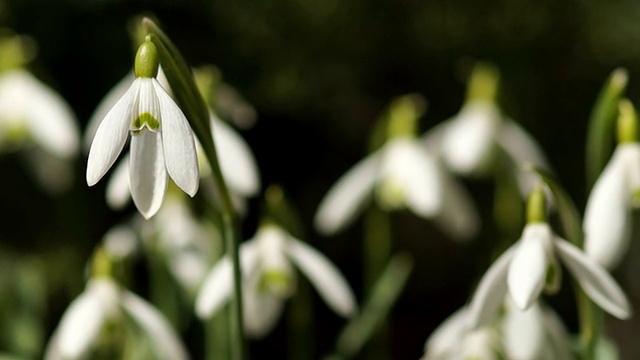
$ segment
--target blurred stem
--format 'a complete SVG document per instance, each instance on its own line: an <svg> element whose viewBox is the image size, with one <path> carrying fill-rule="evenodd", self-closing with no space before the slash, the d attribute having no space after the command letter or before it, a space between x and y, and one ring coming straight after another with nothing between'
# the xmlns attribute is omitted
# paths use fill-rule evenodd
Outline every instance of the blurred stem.
<svg viewBox="0 0 640 360"><path fill-rule="evenodd" d="M234 291L233 311L235 315L235 322L232 328L233 336L232 358L236 360L244 359L244 345L245 341L242 303L241 272L239 260L239 245L241 241L241 233L240 228L230 194L219 164L216 148L213 139L207 106L198 90L190 70L179 51L162 30L151 19L143 18L142 23L148 34L147 38L156 45L162 66L176 99L191 125L204 150L220 195L223 240L227 246L227 253L232 260L233 267Z"/></svg>
<svg viewBox="0 0 640 360"><path fill-rule="evenodd" d="M314 358L315 341L314 343L315 336L312 325L313 321L313 313L312 298L309 284L305 281L301 281L297 286L295 294L291 300L289 305L288 316L288 338L289 346L287 347L288 353L288 359L297 360L302 360Z"/></svg>
<svg viewBox="0 0 640 360"><path fill-rule="evenodd" d="M229 337L230 311L229 306L224 306L216 315L206 321L204 325L205 327L205 360L210 360L225 359L230 357L231 348L228 346L230 342Z"/></svg>
<svg viewBox="0 0 640 360"><path fill-rule="evenodd" d="M580 337L583 360L594 360L597 342L599 335L599 320L603 314L598 307L596 307L583 290L577 285L575 285L575 289L576 293L579 319L580 323Z"/></svg>
<svg viewBox="0 0 640 360"><path fill-rule="evenodd" d="M364 265L364 284L365 294L371 294L376 281L384 269L389 259L391 250L391 232L389 214L375 206L371 206L366 213L364 223L365 227L364 232L364 257L363 261ZM368 351L377 358L390 358L389 347L389 327L387 322L382 320L374 336L375 340L370 342L370 347Z"/></svg>

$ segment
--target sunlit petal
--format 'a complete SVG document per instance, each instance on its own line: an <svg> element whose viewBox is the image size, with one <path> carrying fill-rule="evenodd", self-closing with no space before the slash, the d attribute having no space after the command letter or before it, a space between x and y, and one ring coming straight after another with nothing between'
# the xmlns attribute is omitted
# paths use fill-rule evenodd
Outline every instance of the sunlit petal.
<svg viewBox="0 0 640 360"><path fill-rule="evenodd" d="M502 330L504 347L509 359L543 359L542 355L545 351L547 341L543 321L544 319L540 307L537 303L523 311L513 304L507 304L508 309L502 320Z"/></svg>
<svg viewBox="0 0 640 360"><path fill-rule="evenodd" d="M232 264L229 258L225 256L216 264L206 277L202 285L195 302L196 312L199 318L204 319L209 318L218 311L231 298L233 291L233 273ZM258 250L255 242L245 242L240 247L240 258L242 273L244 277L253 270L257 264L258 256Z"/></svg>
<svg viewBox="0 0 640 360"><path fill-rule="evenodd" d="M123 148L128 136L133 115L132 108L139 90L140 82L136 80L125 94L108 113L98 128L91 147L88 158L86 179L89 186L96 184L104 175L113 164Z"/></svg>
<svg viewBox="0 0 640 360"><path fill-rule="evenodd" d="M374 185L377 180L377 174L380 162L380 155L376 153L360 161L339 179L330 189L323 199L316 213L314 221L315 226L321 233L326 234L334 233L342 229L352 221L362 208L370 197Z"/></svg>
<svg viewBox="0 0 640 360"><path fill-rule="evenodd" d="M128 314L141 328L153 346L152 348L158 359L173 360L184 360L189 359L187 352L179 337L168 322L161 313L145 301L132 293L127 291L123 291L120 298L121 305Z"/></svg>
<svg viewBox="0 0 640 360"><path fill-rule="evenodd" d="M516 244L517 248L509 266L507 281L510 293L515 303L520 309L524 310L530 307L538 298L544 286L546 274L549 262L545 248L545 242L548 243L552 236L550 228L545 224L531 224L526 227L523 233L521 240Z"/></svg>
<svg viewBox="0 0 640 360"><path fill-rule="evenodd" d="M434 219L442 231L448 234L453 238L459 240L467 240L476 235L481 225L480 218L474 203L466 189L445 171L440 171L440 183L442 184L443 200L442 208L440 212Z"/></svg>
<svg viewBox="0 0 640 360"><path fill-rule="evenodd" d="M224 176L233 190L245 196L251 196L256 194L260 187L260 179L255 159L249 147L242 137L238 134L227 124L211 113L211 120L213 136L219 156L220 166Z"/></svg>
<svg viewBox="0 0 640 360"><path fill-rule="evenodd" d="M632 311L629 303L623 291L615 281L603 268L588 257L572 244L562 239L558 238L554 243L558 253L566 266L581 286L585 292L592 300L606 311L615 316L621 319L626 319L630 317Z"/></svg>
<svg viewBox="0 0 640 360"><path fill-rule="evenodd" d="M329 306L337 313L343 316L349 316L356 311L356 304L355 297L347 281L338 269L326 257L316 250L298 240L292 238L287 249L292 261L309 280L314 286L320 295Z"/></svg>
<svg viewBox="0 0 640 360"><path fill-rule="evenodd" d="M258 283L258 276L254 276L243 288L244 292L243 297L244 302L243 306L244 312L244 324L247 335L256 338L260 338L268 334L274 328L281 316L284 306L284 302L282 298L270 294L270 293L261 291Z"/></svg>
<svg viewBox="0 0 640 360"><path fill-rule="evenodd" d="M186 118L180 109L157 81L153 80L153 85L160 103L163 145L167 172L176 184L185 192L192 197L196 194L199 184L198 165L193 134Z"/></svg>
<svg viewBox="0 0 640 360"><path fill-rule="evenodd" d="M425 359L447 359L452 358L454 352L460 349L460 341L466 334L468 330L468 307L460 309L450 316L440 325L434 331L429 337L425 345Z"/></svg>
<svg viewBox="0 0 640 360"><path fill-rule="evenodd" d="M105 310L101 305L100 299L96 297L94 293L86 291L72 302L62 318L57 332L58 348L63 358L70 358L74 359L78 358L84 353L89 350L90 346L97 337L105 321L106 315Z"/></svg>
<svg viewBox="0 0 640 360"><path fill-rule="evenodd" d="M612 269L618 264L628 248L631 237L631 222L629 185L626 176L627 165L626 158L627 153L621 144L616 150L611 160L596 182L587 202L583 224L585 238L584 247L586 253L598 263L607 268Z"/></svg>
<svg viewBox="0 0 640 360"><path fill-rule="evenodd" d="M510 263L517 248L517 244L507 249L490 267L480 281L469 306L469 325L472 330L487 324L492 320L498 309L502 305L507 289L507 273Z"/></svg>
<svg viewBox="0 0 640 360"><path fill-rule="evenodd" d="M129 174L130 189L134 203L142 215L147 219L153 216L159 209L163 200L167 185L167 174L162 149L162 139L159 133L143 129L138 134L132 135L131 144Z"/></svg>
<svg viewBox="0 0 640 360"><path fill-rule="evenodd" d="M117 165L112 173L106 188L106 200L108 205L113 209L123 209L131 199L129 188L129 157L127 154Z"/></svg>

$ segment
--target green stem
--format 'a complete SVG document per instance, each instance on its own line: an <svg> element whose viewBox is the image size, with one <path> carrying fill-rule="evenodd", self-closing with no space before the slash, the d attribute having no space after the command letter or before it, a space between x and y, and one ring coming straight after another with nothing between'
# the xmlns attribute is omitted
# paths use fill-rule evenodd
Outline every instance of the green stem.
<svg viewBox="0 0 640 360"><path fill-rule="evenodd" d="M598 337L598 328L596 320L596 314L599 310L592 302L581 288L576 285L575 288L577 299L578 312L580 324L580 337L582 352L582 360L591 360L595 359L595 350Z"/></svg>
<svg viewBox="0 0 640 360"><path fill-rule="evenodd" d="M244 344L245 340L243 324L241 273L239 258L239 246L241 239L241 232L228 188L220 167L211 129L208 109L194 81L189 68L178 50L160 28L149 19L145 18L142 23L148 34L147 39L156 45L162 66L177 101L184 112L201 144L206 156L219 191L223 238L233 265L234 293L233 311L235 315L235 323L233 327L233 359L239 360L244 359Z"/></svg>

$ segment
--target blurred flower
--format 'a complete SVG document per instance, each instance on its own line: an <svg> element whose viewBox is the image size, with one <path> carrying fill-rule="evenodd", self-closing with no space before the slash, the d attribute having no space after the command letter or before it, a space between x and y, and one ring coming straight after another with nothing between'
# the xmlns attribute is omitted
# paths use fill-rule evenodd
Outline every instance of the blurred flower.
<svg viewBox="0 0 640 360"><path fill-rule="evenodd" d="M521 238L498 258L482 278L470 304L470 327L474 329L485 325L492 319L508 291L517 307L523 310L530 308L538 298L543 289L550 291L557 291L561 269L556 258L556 254L574 277L588 296L604 310L621 319L627 319L631 314L631 308L625 295L613 278L600 266L575 246L554 234L547 223L535 222L526 225Z"/></svg>
<svg viewBox="0 0 640 360"><path fill-rule="evenodd" d="M349 224L368 203L372 194L376 195L377 202L384 209L390 210L406 207L420 217L435 219L443 229L455 237L465 239L474 235L479 225L479 220L472 202L464 189L454 181L435 158L425 149L423 145L413 134L414 123L423 110L416 109L415 100L405 96L392 104L391 110L402 113L391 120L390 128L403 128L390 136L382 147L358 163L338 180L324 197L315 216L315 227L325 235L337 232Z"/></svg>
<svg viewBox="0 0 640 360"><path fill-rule="evenodd" d="M555 360L572 359L571 348L571 342L562 323L555 313L537 304L524 311L520 310L510 301L506 301L504 305L505 312L495 321L478 329L470 329L469 324L469 308L460 309L444 321L430 336L425 345L425 354L422 360L490 359Z"/></svg>
<svg viewBox="0 0 640 360"><path fill-rule="evenodd" d="M87 183L91 186L97 183L113 164L125 145L129 133L131 133L131 149L129 165L129 183L133 200L141 214L148 219L156 213L162 204L167 184L167 173L182 190L193 197L198 189L198 167L193 134L184 115L169 95L155 78L158 64L155 55L155 48L150 42L146 42L140 47L136 60L136 73L143 72L137 68L139 63L144 63L140 58L148 57L147 61L153 64L136 78L129 89L104 118L97 130L90 150L87 169Z"/></svg>
<svg viewBox="0 0 640 360"><path fill-rule="evenodd" d="M151 349L156 359L169 359L173 360L188 359L188 355L178 336L166 320L153 306L129 291L121 289L112 279L101 277L90 280L84 292L72 302L62 318L58 327L55 331L45 353L45 360L67 359L81 359L88 355L91 350L99 341L101 334L108 328L108 324L121 323L130 319L142 332L151 345Z"/></svg>
<svg viewBox="0 0 640 360"><path fill-rule="evenodd" d="M638 197L640 189L640 144L637 140L637 118L632 105L627 99L620 103L619 135L620 143L616 148L609 162L594 185L587 202L583 224L585 239L584 245L586 253L597 262L603 266L610 269L615 268L629 248L631 237L633 219L631 209L638 206ZM630 134L624 134L625 127L629 127Z"/></svg>
<svg viewBox="0 0 640 360"><path fill-rule="evenodd" d="M356 309L355 298L346 280L337 268L325 257L316 250L296 239L274 224L265 224L260 227L254 238L242 244L240 248L240 259L243 278L245 321L245 326L249 335L262 336L269 332L279 319L283 306L284 299L292 295L295 289L295 276L292 263L304 274L329 306L341 316L350 316ZM208 318L221 309L225 302L231 298L233 285L232 265L229 258L225 257L217 263L207 276L196 300L196 313L201 318Z"/></svg>

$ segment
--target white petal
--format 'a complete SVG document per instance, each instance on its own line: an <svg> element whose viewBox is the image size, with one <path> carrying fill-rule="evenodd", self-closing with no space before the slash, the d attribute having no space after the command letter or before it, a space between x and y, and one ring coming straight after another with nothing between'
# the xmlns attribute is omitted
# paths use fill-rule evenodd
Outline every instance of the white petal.
<svg viewBox="0 0 640 360"><path fill-rule="evenodd" d="M77 359L88 350L99 334L104 323L106 315L105 310L101 305L101 301L91 291L85 291L77 298L72 302L62 318L57 333L58 349L63 358Z"/></svg>
<svg viewBox="0 0 640 360"><path fill-rule="evenodd" d="M342 316L351 316L356 310L356 304L355 297L351 289L346 280L339 270L323 255L316 250L298 240L292 238L287 249L292 261L309 280L314 286L320 295L324 300L334 311Z"/></svg>
<svg viewBox="0 0 640 360"><path fill-rule="evenodd" d="M158 359L175 360L184 360L189 359L187 352L179 337L168 322L158 310L134 294L123 290L120 300L122 306L129 316L135 320L136 324L140 326L152 345L152 348Z"/></svg>
<svg viewBox="0 0 640 360"><path fill-rule="evenodd" d="M369 199L374 185L377 180L377 175L380 162L380 154L376 153L367 157L359 162L340 178L330 189L321 202L319 207L315 215L314 222L316 229L326 235L334 233L340 230L346 226L352 221Z"/></svg>
<svg viewBox="0 0 640 360"><path fill-rule="evenodd" d="M211 113L211 122L214 141L218 152L220 165L222 171L231 189L240 194L246 196L253 196L260 190L260 179L257 168L256 162L249 147L242 137L232 128Z"/></svg>
<svg viewBox="0 0 640 360"><path fill-rule="evenodd" d="M385 186L399 187L403 194L406 206L418 215L424 217L432 217L441 210L443 200L441 194L441 187L438 164L435 159L426 151L419 141L413 139L399 138L387 144L383 149L383 158L380 170L381 183L380 191Z"/></svg>
<svg viewBox="0 0 640 360"><path fill-rule="evenodd" d="M60 157L70 157L78 151L79 131L72 110L63 98L28 72L23 70L11 70L3 73L2 82L7 84L7 90L13 92L12 100L15 106L20 106L25 120L28 125L30 133L36 143L44 149Z"/></svg>
<svg viewBox="0 0 640 360"><path fill-rule="evenodd" d="M143 129L137 134L132 135L131 144L129 172L129 181L132 198L136 206L142 215L147 219L151 217L158 211L162 204L167 185L167 174L162 149L162 139L159 133Z"/></svg>
<svg viewBox="0 0 640 360"><path fill-rule="evenodd" d="M260 338L265 336L274 328L281 316L284 306L284 302L281 298L271 295L267 292L261 292L257 283L259 276L254 276L252 280L247 283L243 288L243 295L244 325L248 336L255 338Z"/></svg>
<svg viewBox="0 0 640 360"><path fill-rule="evenodd" d="M448 121L448 126L442 138L442 157L452 170L462 174L471 174L482 169L489 162L495 139L496 133L501 120L499 110L491 103L476 101L465 105L456 117Z"/></svg>
<svg viewBox="0 0 640 360"><path fill-rule="evenodd" d="M538 181L538 176L534 173L521 166L528 163L536 165L544 169L549 169L548 163L539 145L525 130L512 120L507 120L500 123L496 138L497 142L511 158L517 169L517 177L519 188L524 197L529 194Z"/></svg>
<svg viewBox="0 0 640 360"><path fill-rule="evenodd" d="M558 315L548 308L542 308L544 325L547 336L547 340L549 344L547 348L547 358L551 359L566 360L574 359L572 352L573 343L564 325Z"/></svg>
<svg viewBox="0 0 640 360"><path fill-rule="evenodd" d="M536 303L526 310L522 311L513 304L509 305L502 322L502 338L508 359L542 359L547 346L546 332L543 321L544 319L539 305Z"/></svg>
<svg viewBox="0 0 640 360"><path fill-rule="evenodd" d="M157 81L154 81L153 84L160 102L162 134L166 166L167 171L175 183L185 192L192 197L196 194L199 185L198 164L193 133L186 118L180 109Z"/></svg>
<svg viewBox="0 0 640 360"><path fill-rule="evenodd" d="M441 230L458 240L467 240L476 235L480 227L480 218L474 203L467 191L459 182L443 170L440 170L440 181L442 185L443 201L441 212L434 218L435 222L440 226Z"/></svg>
<svg viewBox="0 0 640 360"><path fill-rule="evenodd" d="M563 262L579 283L587 295L597 304L606 311L615 316L621 319L628 319L631 315L631 308L627 299L623 291L611 276L600 266L580 251L577 247L566 241L558 238L554 243L557 250Z"/></svg>
<svg viewBox="0 0 640 360"><path fill-rule="evenodd" d="M128 72L104 97L97 106L87 124L84 135L84 147L87 152L91 145L91 142L101 122L118 101L124 95L131 85L131 84L135 79L134 72Z"/></svg>
<svg viewBox="0 0 640 360"><path fill-rule="evenodd" d="M106 199L107 203L111 208L116 210L124 208L130 200L131 198L129 187L129 164L130 160L127 154L120 162L113 171L106 188Z"/></svg>
<svg viewBox="0 0 640 360"><path fill-rule="evenodd" d="M538 298L545 284L545 277L549 262L544 243L548 244L553 236L547 224L530 224L525 227L522 238L518 241L516 250L509 266L507 281L510 293L515 303L520 309L524 310L530 307Z"/></svg>
<svg viewBox="0 0 640 360"><path fill-rule="evenodd" d="M583 224L585 239L584 246L586 254L604 267L611 269L617 265L628 249L631 236L632 221L629 203L631 195L626 175L628 165L627 157L634 154L624 150L632 149L619 145L612 158L596 182L587 202Z"/></svg>
<svg viewBox="0 0 640 360"><path fill-rule="evenodd" d="M465 336L468 331L468 308L465 307L460 309L450 316L440 325L434 331L429 337L425 344L425 359L449 359L455 352L459 350L460 340Z"/></svg>
<svg viewBox="0 0 640 360"><path fill-rule="evenodd" d="M507 273L510 262L517 248L517 244L507 249L490 267L480 281L469 306L469 325L470 329L475 329L487 325L494 317L498 309L503 303L507 289Z"/></svg>
<svg viewBox="0 0 640 360"><path fill-rule="evenodd" d="M226 256L220 260L216 264L206 277L198 294L195 304L197 316L202 319L210 318L214 314L233 296L233 279L232 264L229 258ZM250 241L243 243L240 247L240 258L242 274L245 276L253 270L257 264L258 256L258 250L255 242Z"/></svg>
<svg viewBox="0 0 640 360"><path fill-rule="evenodd" d="M90 149L88 160L86 179L89 186L92 186L98 182L113 164L123 148L130 130L130 126L133 119L133 106L140 86L140 82L136 80L125 94L108 113L98 128Z"/></svg>

